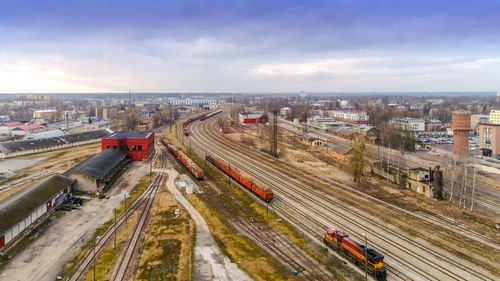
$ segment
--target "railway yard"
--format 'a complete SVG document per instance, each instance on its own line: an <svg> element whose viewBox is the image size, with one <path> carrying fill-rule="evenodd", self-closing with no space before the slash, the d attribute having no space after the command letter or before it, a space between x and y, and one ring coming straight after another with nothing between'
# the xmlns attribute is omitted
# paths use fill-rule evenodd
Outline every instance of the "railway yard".
<svg viewBox="0 0 500 281"><path fill-rule="evenodd" d="M342 229L359 241L363 240L365 234L373 247L384 254L388 272L388 280L495 280L498 274L497 261L499 248L495 237L485 236L474 231L468 231L461 226L452 225L444 218L427 214L415 214L411 212L402 212L400 208L374 200L372 197L350 191L348 185L330 180L327 185L312 175L292 168L261 153L230 141L222 136L217 130L215 120L211 119L205 122L194 122L190 128L190 136L184 139L184 144L203 158L206 154L220 157L248 174L273 187L275 198L272 204L274 210L315 241L321 242L321 238L325 230L332 227Z"/></svg>
<svg viewBox="0 0 500 281"><path fill-rule="evenodd" d="M365 273L373 280L498 280L500 249L495 219L483 213L466 214L449 203L415 197L376 176L366 177L358 184L353 183L344 164L322 155L321 148L307 148L296 143L297 132L283 127L281 154L277 159L261 151L265 146L254 129L234 127L232 133L222 134L219 129L220 121L229 118L226 111L218 110L194 115L177 123L176 129L161 127L151 133L128 133L151 141L150 154L140 161L133 161L120 171L111 169L105 181L106 186L93 194L83 195L83 206L49 212L52 204L47 203L47 216L51 218L45 230L20 238L24 246L16 253L11 253L0 267L0 280L232 280L365 280ZM1 164L9 166L17 175L0 183L0 203L46 177L63 173L99 151L100 145L92 144L72 148L9 159ZM109 160L94 158L95 163ZM183 181L182 187L176 180Z"/></svg>

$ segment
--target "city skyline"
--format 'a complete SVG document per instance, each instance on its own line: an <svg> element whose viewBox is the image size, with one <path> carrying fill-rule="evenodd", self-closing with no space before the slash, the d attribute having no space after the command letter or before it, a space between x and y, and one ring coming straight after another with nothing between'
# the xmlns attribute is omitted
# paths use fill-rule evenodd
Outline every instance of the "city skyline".
<svg viewBox="0 0 500 281"><path fill-rule="evenodd" d="M500 61L498 16L500 2L484 1L370 1L238 1L231 2L223 1L75 1L71 2L47 1L42 4L36 1L3 1L0 6L0 93L32 92L160 92L296 92L302 90L310 92L344 92L497 91Z"/></svg>

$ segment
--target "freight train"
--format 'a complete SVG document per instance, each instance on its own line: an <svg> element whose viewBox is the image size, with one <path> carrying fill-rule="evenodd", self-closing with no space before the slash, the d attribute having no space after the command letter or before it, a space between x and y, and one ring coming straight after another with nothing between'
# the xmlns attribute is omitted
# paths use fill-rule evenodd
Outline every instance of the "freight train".
<svg viewBox="0 0 500 281"><path fill-rule="evenodd" d="M188 128L189 124L197 120L204 120L208 118L218 114L222 112L224 110L219 110L217 111L205 113L195 117L187 119L186 121L182 123L183 134L188 137L190 133Z"/></svg>
<svg viewBox="0 0 500 281"><path fill-rule="evenodd" d="M258 181L252 177L241 171L235 167L233 167L228 163L219 158L210 156L206 156L206 160L211 163L218 168L228 175L236 181L251 191L266 202L270 202L274 197L272 189L266 185Z"/></svg>
<svg viewBox="0 0 500 281"><path fill-rule="evenodd" d="M162 135L161 140L161 141L172 153L196 178L200 180L204 178L204 171L185 154L178 148L175 146L169 143L168 139L163 136Z"/></svg>
<svg viewBox="0 0 500 281"><path fill-rule="evenodd" d="M352 260L355 264L365 270L365 265L367 265L368 272L378 280L385 281L387 277L387 272L385 268L384 256L372 249L368 248L349 237L349 235L339 230L331 229L326 231L323 241L326 245L342 254Z"/></svg>

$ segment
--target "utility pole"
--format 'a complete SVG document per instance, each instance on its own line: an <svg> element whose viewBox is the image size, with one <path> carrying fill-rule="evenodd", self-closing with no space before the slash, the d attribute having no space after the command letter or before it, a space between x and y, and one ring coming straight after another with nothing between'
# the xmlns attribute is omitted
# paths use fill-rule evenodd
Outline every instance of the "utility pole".
<svg viewBox="0 0 500 281"><path fill-rule="evenodd" d="M171 104L169 108L170 112L170 123L169 130L171 134L172 132L172 123L174 122L173 117L172 110L172 106Z"/></svg>
<svg viewBox="0 0 500 281"><path fill-rule="evenodd" d="M115 207L114 210L114 248L116 248L116 238L117 232L116 234L117 229L116 228L116 223L117 211Z"/></svg>
<svg viewBox="0 0 500 281"><path fill-rule="evenodd" d="M368 243L367 237L365 233L363 233L363 234L365 241L365 250L364 248L365 252L365 281L368 281L368 257L367 253Z"/></svg>
<svg viewBox="0 0 500 281"><path fill-rule="evenodd" d="M277 117L277 110L275 109L273 109L273 120L271 134L271 138L270 145L271 143L270 152L271 156L276 157L278 156L278 141L277 136L278 136Z"/></svg>
<svg viewBox="0 0 500 281"><path fill-rule="evenodd" d="M229 173L228 174L228 185L230 188L230 177L231 169L230 162L228 162Z"/></svg>
<svg viewBox="0 0 500 281"><path fill-rule="evenodd" d="M475 186L476 174L476 166L474 162L473 163L473 175L472 188L471 201L471 205L470 209L471 213L473 211L474 201Z"/></svg>
<svg viewBox="0 0 500 281"><path fill-rule="evenodd" d="M127 196L128 195L124 194L124 207L125 223L127 229L128 227L128 222L127 207Z"/></svg>

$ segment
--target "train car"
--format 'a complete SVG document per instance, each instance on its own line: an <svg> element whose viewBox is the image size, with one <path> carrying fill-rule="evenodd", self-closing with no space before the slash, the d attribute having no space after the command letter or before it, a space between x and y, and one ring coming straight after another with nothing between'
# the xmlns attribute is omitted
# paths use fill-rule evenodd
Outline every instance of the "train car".
<svg viewBox="0 0 500 281"><path fill-rule="evenodd" d="M175 146L169 143L168 139L164 138L166 137L161 137L160 139L161 141L169 150L196 178L200 180L204 178L204 171L190 158L178 148Z"/></svg>
<svg viewBox="0 0 500 281"><path fill-rule="evenodd" d="M207 161L211 163L246 188L251 191L266 202L270 202L274 197L272 189L266 185L258 181L249 175L241 171L235 167L231 167L230 164L217 157L206 156Z"/></svg>
<svg viewBox="0 0 500 281"><path fill-rule="evenodd" d="M356 265L364 269L366 263L368 266L368 272L378 280L385 281L387 277L387 272L385 268L384 256L373 249L367 248L363 245L350 238L348 234L336 229L331 229L326 231L323 241L326 245L351 259Z"/></svg>
<svg viewBox="0 0 500 281"><path fill-rule="evenodd" d="M183 122L182 125L183 133L185 136L189 136L190 135L189 128L189 124L197 120L201 120L200 119L204 120L203 118L210 114L212 112L207 112L209 113L205 113L192 118L190 118Z"/></svg>
<svg viewBox="0 0 500 281"><path fill-rule="evenodd" d="M211 117L216 115L222 112L223 112L222 108L221 110L215 111L207 114L201 118L200 119L200 120L204 120Z"/></svg>

